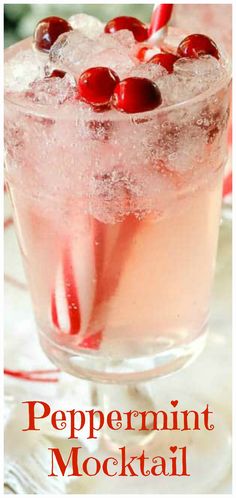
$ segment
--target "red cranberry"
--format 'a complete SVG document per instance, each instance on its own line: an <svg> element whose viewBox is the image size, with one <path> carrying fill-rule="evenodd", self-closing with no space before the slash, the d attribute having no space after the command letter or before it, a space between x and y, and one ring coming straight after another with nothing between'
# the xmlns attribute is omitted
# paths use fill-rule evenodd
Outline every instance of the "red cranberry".
<svg viewBox="0 0 236 498"><path fill-rule="evenodd" d="M145 41L148 37L148 29L146 25L136 18L134 17L125 16L121 16L113 19L109 21L106 25L104 29L105 33L114 33L117 31L126 29L132 31L133 34L136 41L141 42Z"/></svg>
<svg viewBox="0 0 236 498"><path fill-rule="evenodd" d="M51 74L49 76L50 78L55 77L60 78L64 78L64 77L66 73L67 72L60 70L55 70L57 69L53 70Z"/></svg>
<svg viewBox="0 0 236 498"><path fill-rule="evenodd" d="M158 64L165 68L168 72L168 73L172 73L174 69L173 70L174 63L180 58L172 54L166 53L167 54L161 53L161 54L157 54L152 57L148 62L155 63L153 64Z"/></svg>
<svg viewBox="0 0 236 498"><path fill-rule="evenodd" d="M112 70L107 67L93 67L95 68L90 68L83 72L80 77L78 83L78 98L80 98L86 102L95 106L100 105L108 104L111 99L113 92L115 87L119 81L118 75Z"/></svg>
<svg viewBox="0 0 236 498"><path fill-rule="evenodd" d="M150 51L150 47L148 46L144 46L140 48L136 54L136 57L139 61L144 62L146 60L146 56L149 49Z"/></svg>
<svg viewBox="0 0 236 498"><path fill-rule="evenodd" d="M34 42L37 49L41 51L48 52L54 43L61 34L72 30L72 28L68 22L63 19L58 17L52 16L53 17L48 17L39 21L35 29L33 37Z"/></svg>
<svg viewBox="0 0 236 498"><path fill-rule="evenodd" d="M142 112L149 111L155 108L160 105L162 101L161 96L159 89L155 83L150 80L146 78L130 77L118 83L114 91L113 98L113 105L117 110L126 112L127 113L137 113Z"/></svg>
<svg viewBox="0 0 236 498"><path fill-rule="evenodd" d="M200 34L193 34L186 37L179 45L177 51L177 56L182 57L197 58L204 55L210 55L219 60L219 53L216 45L214 41L208 37L204 35Z"/></svg>

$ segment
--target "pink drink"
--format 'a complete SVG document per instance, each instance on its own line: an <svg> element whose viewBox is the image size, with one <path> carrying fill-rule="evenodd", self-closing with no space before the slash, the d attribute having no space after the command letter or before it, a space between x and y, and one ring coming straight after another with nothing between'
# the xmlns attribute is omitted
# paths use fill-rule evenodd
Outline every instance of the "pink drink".
<svg viewBox="0 0 236 498"><path fill-rule="evenodd" d="M65 370L76 375L104 380L122 380L142 379L172 371L181 366L202 348L208 319L210 295L216 254L221 201L223 167L226 160L226 140L229 100L229 76L226 64L209 56L197 61L178 62L174 73L170 75L158 65L140 65L134 55L137 47L127 31L119 38L96 33L95 40L87 40L79 29L69 33L67 45L55 43L49 63L48 55L31 52L31 39L8 50L6 105L6 176L14 208L16 227L23 257L42 345L49 357ZM150 112L133 114L120 113L115 109L97 113L88 105L75 99L74 75L94 65L112 67L121 78L128 76L147 76L157 83L162 93L162 105ZM18 73L13 71L20 53L20 67L31 64L37 74L16 89L13 85L19 83ZM69 72L64 78L43 79L44 65ZM178 37L173 30L163 44L169 46ZM77 52L83 41L83 58ZM114 48L119 43L120 51Z"/></svg>

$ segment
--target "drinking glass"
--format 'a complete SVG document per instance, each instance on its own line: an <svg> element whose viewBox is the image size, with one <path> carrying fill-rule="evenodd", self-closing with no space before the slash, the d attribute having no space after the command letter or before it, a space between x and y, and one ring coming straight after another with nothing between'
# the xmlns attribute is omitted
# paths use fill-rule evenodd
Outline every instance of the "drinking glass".
<svg viewBox="0 0 236 498"><path fill-rule="evenodd" d="M215 88L189 100L143 114L127 115L113 111L94 113L85 105L79 109L76 101L59 106L45 105L7 95L5 106L6 179L14 211L15 224L31 295L41 345L50 359L63 370L73 375L100 382L117 383L137 382L169 373L183 367L200 352L205 342L216 253L221 204L223 171L227 156L227 126L229 111L230 78L229 73ZM17 45L7 50L7 60L22 47Z"/></svg>

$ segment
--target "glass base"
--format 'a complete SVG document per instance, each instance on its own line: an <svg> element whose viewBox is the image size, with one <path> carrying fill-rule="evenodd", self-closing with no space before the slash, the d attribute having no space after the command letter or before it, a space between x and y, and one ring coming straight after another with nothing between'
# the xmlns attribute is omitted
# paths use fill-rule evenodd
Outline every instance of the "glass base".
<svg viewBox="0 0 236 498"><path fill-rule="evenodd" d="M131 477L126 478L125 483L118 485L126 489L126 493L153 493L155 488L155 494L187 494L214 493L227 477L230 481L231 461L231 441L230 428L224 415L220 411L214 414L215 431L209 431L164 431L152 432L147 435L134 432L137 438L132 441L127 439L127 432L123 432L122 442L113 440L114 434L109 440L109 435L103 434L97 454L101 460L109 455L119 458L119 447L126 446L127 458L133 455L140 455L143 450L148 458L153 458L157 455L161 455L167 460L167 471L171 470L169 464L170 446L187 447L187 470L190 475L183 477L175 476L170 478L163 476L144 478L138 479L138 486ZM205 406L205 400L179 391L177 395L182 409L193 407L200 413ZM97 493L112 493L112 488L109 477L97 483ZM169 405L167 401L167 395L159 392L157 387L156 397L159 407L169 410ZM139 474L139 466L134 464L135 471ZM139 394L137 392L136 405L138 405ZM145 408L149 410L151 399ZM173 386L176 378L173 375ZM155 411L155 399L153 403ZM120 487L118 492L122 493Z"/></svg>
<svg viewBox="0 0 236 498"><path fill-rule="evenodd" d="M83 459L94 456L101 462L108 458L115 458L120 463L113 469L118 472L118 476L112 478L107 476L102 472L93 479L84 476L81 481L77 479L68 479L66 493L71 494L113 494L115 488L117 494L177 494L186 495L208 493L219 493L219 487L225 488L225 483L230 489L231 457L231 446L230 421L224 406L210 400L210 395L202 392L201 375L198 382L194 384L193 379L199 374L203 365L200 359L191 368L176 375L143 384L138 384L130 386L96 384L80 381L63 373L60 379L56 400L60 399L60 404L67 409L76 407L75 400L80 400L79 408L85 410L93 408L100 409L106 416L109 411L119 409L122 414L130 410L146 411L151 410L156 411L162 409L169 414L171 408L170 401L174 394L179 403L178 410L185 410L194 409L200 414L208 401L214 413L210 421L214 423L215 428L211 431L203 430L205 425L201 424L201 430L139 431L140 423L140 418L133 418L132 425L136 430L128 431L123 427L116 431L109 429L106 424L97 433L98 439L87 441L88 424L84 432L78 433L79 441L71 441L72 446L80 445L83 449ZM141 474L140 465L135 458L132 464L133 470L137 473L137 477L133 478L128 471L125 478L119 477L121 457L121 449L124 445L127 463L134 456L139 457L143 451L148 460L145 465L145 469L150 468L152 458L161 455L166 461L167 472L171 472L170 447L175 445L179 449L186 446L187 460L187 471L191 476L151 476L145 477ZM55 444L66 449L68 456L71 446L67 446L68 441L63 443L64 433L59 431L58 438ZM186 381L190 376L192 384L192 390L186 385ZM181 469L180 460L181 454L178 449L178 468ZM49 427L46 437L52 437L51 426ZM179 417L179 428L183 429L183 420ZM211 391L210 384L204 383L205 387ZM55 401L55 407L58 408L58 401ZM81 487L81 482L85 484L85 488Z"/></svg>
<svg viewBox="0 0 236 498"><path fill-rule="evenodd" d="M204 327L197 339L187 344L181 345L165 351L143 356L132 358L125 358L120 360L107 357L90 352L89 354L82 351L76 354L73 350L61 346L54 342L47 336L43 332L39 332L41 346L48 357L54 364L64 371L74 376L96 382L120 384L145 381L157 377L162 377L183 368L196 358L205 346L207 328Z"/></svg>

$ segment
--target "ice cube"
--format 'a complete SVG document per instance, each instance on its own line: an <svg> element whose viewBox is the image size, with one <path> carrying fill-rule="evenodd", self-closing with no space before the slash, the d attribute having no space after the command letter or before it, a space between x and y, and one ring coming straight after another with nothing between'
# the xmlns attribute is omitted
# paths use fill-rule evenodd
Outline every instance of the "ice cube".
<svg viewBox="0 0 236 498"><path fill-rule="evenodd" d="M206 91L211 88L214 89L224 74L224 70L220 63L214 58L210 56L205 56L198 59L194 59L180 58L174 65L174 72L164 77L159 79L158 83L162 94L164 104L169 105L190 99Z"/></svg>
<svg viewBox="0 0 236 498"><path fill-rule="evenodd" d="M119 36L112 35L103 33L96 39L96 43L92 40L83 35L80 31L76 30L61 35L51 48L49 56L52 69L56 68L71 72L77 78L86 68L97 66L107 66L117 71L120 76L123 76L125 69L131 68L134 64L133 59L124 43L130 43L131 39L127 37L127 33Z"/></svg>
<svg viewBox="0 0 236 498"><path fill-rule="evenodd" d="M95 17L85 14L82 13L71 16L68 20L68 21L74 30L78 30L87 37L91 39L94 39L101 34L104 30L104 24L100 20Z"/></svg>
<svg viewBox="0 0 236 498"><path fill-rule="evenodd" d="M136 44L136 42L132 32L124 29L125 30L120 30L112 34L109 34L110 37L112 37L112 39L116 41L122 45L129 49L133 48Z"/></svg>
<svg viewBox="0 0 236 498"><path fill-rule="evenodd" d="M98 38L97 41L97 51L99 51L101 47L105 49L110 48L115 48L118 50L117 51L126 49L125 50L125 52L130 56L133 51L132 49L134 48L136 43L133 35L130 31L126 30L120 30L120 31L110 34L106 33L102 33Z"/></svg>
<svg viewBox="0 0 236 498"><path fill-rule="evenodd" d="M52 46L49 55L49 59L51 63L55 68L68 69L74 69L79 68L80 64L85 60L88 54L93 50L94 42L78 31L76 30L61 34L56 41Z"/></svg>
<svg viewBox="0 0 236 498"><path fill-rule="evenodd" d="M134 67L130 73L129 72L129 76L136 77L147 78L157 83L158 83L159 79L163 77L168 74L166 69L164 68L159 64L154 64L150 62L151 63L140 63Z"/></svg>
<svg viewBox="0 0 236 498"><path fill-rule="evenodd" d="M158 86L160 90L162 98L162 105L167 106L177 102L180 100L182 100L180 94L183 89L182 89L177 76L173 76L173 74L167 74L158 79Z"/></svg>
<svg viewBox="0 0 236 498"><path fill-rule="evenodd" d="M45 78L42 80L37 80L32 83L26 93L26 97L34 102L38 103L43 104L55 105L64 103L65 101L73 98L75 91L75 86L74 81L69 75L65 75L64 78L52 77L54 78Z"/></svg>
<svg viewBox="0 0 236 498"><path fill-rule="evenodd" d="M127 52L123 50L118 51L114 48L110 48L105 50L104 50L95 54L87 59L85 64L86 68L89 67L101 66L108 67L116 72L121 79L130 71L134 64L130 57L127 56Z"/></svg>
<svg viewBox="0 0 236 498"><path fill-rule="evenodd" d="M182 76L188 76L195 77L197 76L201 78L209 76L213 79L215 79L221 71L221 66L218 60L210 55L200 57L199 59L181 58L177 60L174 66L174 72Z"/></svg>
<svg viewBox="0 0 236 498"><path fill-rule="evenodd" d="M32 82L38 78L42 78L44 75L44 68L46 60L46 57L39 56L37 52L31 49L19 52L15 57L11 59L5 64L4 71L4 85L6 91L16 92L20 92L27 89Z"/></svg>
<svg viewBox="0 0 236 498"><path fill-rule="evenodd" d="M86 59L85 64L86 68L96 66L106 66L116 71L121 78L135 65L135 61L132 55L132 49L135 44L135 40L132 33L127 30L121 30L113 34L102 33L96 40L96 45Z"/></svg>

